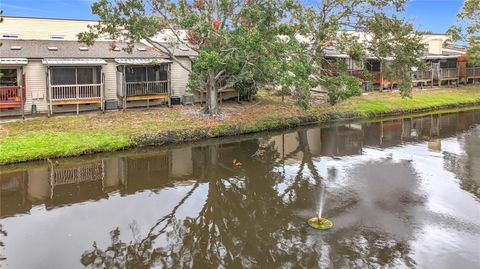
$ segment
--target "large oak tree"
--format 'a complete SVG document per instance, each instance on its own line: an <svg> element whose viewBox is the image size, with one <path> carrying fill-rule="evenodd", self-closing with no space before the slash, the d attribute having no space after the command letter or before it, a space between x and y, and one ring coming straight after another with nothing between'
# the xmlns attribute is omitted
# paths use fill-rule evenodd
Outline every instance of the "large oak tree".
<svg viewBox="0 0 480 269"><path fill-rule="evenodd" d="M118 0L114 1L100 0L92 5L92 11L100 17L100 23L92 27L89 32L80 33L79 40L91 44L102 34L108 34L115 39L120 39L130 43L146 40L158 49L167 52L172 59L190 72L189 87L193 89L207 89L207 104L205 112L213 115L219 112L217 96L220 90L241 83L257 87L275 82L282 84L292 84L305 77L295 75L295 67L302 68L302 46L294 37L296 30L294 18L300 6L292 1L264 0L211 0L179 1L157 0ZM192 68L182 65L172 50L175 46L160 42L154 38L159 32L173 37L173 41L199 53L193 61ZM286 72L278 67L287 65L294 71ZM284 62L288 58L288 64Z"/></svg>

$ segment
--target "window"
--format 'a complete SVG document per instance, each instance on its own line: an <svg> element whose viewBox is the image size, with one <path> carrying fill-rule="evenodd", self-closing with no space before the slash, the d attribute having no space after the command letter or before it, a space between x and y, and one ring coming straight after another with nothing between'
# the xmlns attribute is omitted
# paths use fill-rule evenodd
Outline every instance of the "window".
<svg viewBox="0 0 480 269"><path fill-rule="evenodd" d="M371 72L380 72L380 62L378 61L370 61L366 62L366 66L365 64L367 70Z"/></svg>
<svg viewBox="0 0 480 269"><path fill-rule="evenodd" d="M0 85L7 86L18 86L17 75L17 69L0 69L0 73L4 74L1 76L0 77Z"/></svg>
<svg viewBox="0 0 480 269"><path fill-rule="evenodd" d="M51 71L51 81L52 85L63 85L86 84L101 84L101 69L98 67L81 67L77 68L73 67L54 67Z"/></svg>
<svg viewBox="0 0 480 269"><path fill-rule="evenodd" d="M51 73L51 81L52 85L69 85L76 84L76 79L75 68L52 68Z"/></svg>
<svg viewBox="0 0 480 269"><path fill-rule="evenodd" d="M146 71L145 67L127 67L126 70L126 81L129 82L141 82L146 81Z"/></svg>
<svg viewBox="0 0 480 269"><path fill-rule="evenodd" d="M64 36L60 35L52 35L51 34L50 39L57 40L63 40L64 38Z"/></svg>
<svg viewBox="0 0 480 269"><path fill-rule="evenodd" d="M168 66L164 65L158 66L136 67L126 67L126 82L133 82L154 81L168 81Z"/></svg>
<svg viewBox="0 0 480 269"><path fill-rule="evenodd" d="M447 68L457 68L457 60L455 59L447 59L445 60L441 60L440 63L440 68L444 69Z"/></svg>

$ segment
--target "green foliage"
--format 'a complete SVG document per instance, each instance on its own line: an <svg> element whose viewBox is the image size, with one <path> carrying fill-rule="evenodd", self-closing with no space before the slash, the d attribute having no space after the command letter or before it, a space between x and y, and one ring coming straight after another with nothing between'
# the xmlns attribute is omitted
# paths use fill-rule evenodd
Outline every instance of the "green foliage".
<svg viewBox="0 0 480 269"><path fill-rule="evenodd" d="M469 63L480 66L480 0L465 0L462 8L457 15L459 21L447 31L450 34L453 41L463 41L469 44L469 47L467 51L467 55L469 56Z"/></svg>
<svg viewBox="0 0 480 269"><path fill-rule="evenodd" d="M412 88L410 73L413 67L423 67L424 63L421 59L425 48L421 41L421 34L415 30L412 24L408 23L405 20L397 18L395 15L377 14L369 19L366 24L370 30L372 37L367 46L370 53L381 62L382 68L385 78L391 81L396 81L402 97L406 97L410 96Z"/></svg>
<svg viewBox="0 0 480 269"><path fill-rule="evenodd" d="M469 63L476 66L480 66L480 37L476 37L478 38L472 38L471 43L473 45L469 47L467 51L467 55L469 56Z"/></svg>
<svg viewBox="0 0 480 269"><path fill-rule="evenodd" d="M234 84L234 88L240 93L240 98L244 100L248 100L251 101L256 94L258 89L254 81L245 81L247 80L243 81L237 82Z"/></svg>
<svg viewBox="0 0 480 269"><path fill-rule="evenodd" d="M172 43L180 43L199 53L190 68L181 65L191 73L188 84L191 89L205 88L212 98L208 99L207 112L214 114L218 112L216 94L220 87L229 87L239 83L253 83L256 88L271 85L279 86L283 94L291 94L300 106L306 109L310 104L311 95L310 90L318 85L323 76L319 67L325 59L325 47L332 43L360 63L366 58L365 43L358 34L342 30L356 29L373 38L367 48L378 49L380 61L390 56L395 59L391 69L390 76L406 85L407 76L400 76L401 72L410 73L410 66L417 66L416 58L421 47L417 36L411 25L399 19L392 13L401 12L407 0L374 0L362 1L340 0L323 0L315 6L308 6L297 0L282 1L278 0L249 1L227 0L206 1L168 0L164 1L152 0L100 0L92 5L92 12L100 17L100 24L91 27L90 31L77 35L81 41L90 44L102 34L107 34L116 39L124 40L130 44L146 39L157 48L168 53L174 62L180 63L169 46L152 40L159 31L174 37ZM409 91L402 88L402 95L408 95ZM186 33L187 42L183 37Z"/></svg>
<svg viewBox="0 0 480 269"><path fill-rule="evenodd" d="M397 14L403 12L407 0L395 0L391 1L379 0L360 1L340 0L323 0L317 6L307 7L303 15L305 32L312 35L312 45L309 50L309 57L314 65L321 66L325 59L324 54L325 48L333 44L337 50L349 55L352 59L358 62L364 62L367 56L372 57L384 63L388 61L390 66L385 70L391 80L397 81L403 85L401 89L402 96L408 96L411 89L406 86L410 80L409 74L412 67L421 65L418 59L422 56L424 48L420 41L420 34L416 32L411 24L399 18ZM323 77L316 78L323 81Z"/></svg>
<svg viewBox="0 0 480 269"><path fill-rule="evenodd" d="M327 88L328 94L328 101L332 106L351 97L356 96L360 96L362 93L362 89L360 85L360 81L357 78L344 73L342 73L338 76L332 77L325 77L325 82L322 84Z"/></svg>
<svg viewBox="0 0 480 269"><path fill-rule="evenodd" d="M91 44L100 34L109 34L112 38L125 40L131 44L144 39L159 49L167 52L174 61L178 62L169 47L151 39L160 31L174 36L174 43L180 43L198 52L191 69L185 68L192 74L189 78L189 87L204 88L215 98L220 85L229 86L247 81L253 82L257 87L285 82L285 88L294 85L300 88L307 84L303 75L285 72L282 63L286 62L290 63L303 60L299 57L290 57L296 53L304 53L295 37L298 22L293 18L300 6L296 1L282 1L278 0L252 1L223 0L215 1L194 1L118 0L114 1L100 0L92 5L92 12L100 17L100 24L92 27L88 33L82 33L78 36L81 41ZM209 113L216 113L217 102L209 99L208 107ZM183 34L187 35L187 42L182 38ZM181 32L175 27L179 25L182 27ZM295 82L302 79L300 83Z"/></svg>

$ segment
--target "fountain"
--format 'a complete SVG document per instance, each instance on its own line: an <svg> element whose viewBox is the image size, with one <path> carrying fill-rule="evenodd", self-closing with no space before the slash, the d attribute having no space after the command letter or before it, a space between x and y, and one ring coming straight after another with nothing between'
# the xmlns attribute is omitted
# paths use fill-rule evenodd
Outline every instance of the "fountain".
<svg viewBox="0 0 480 269"><path fill-rule="evenodd" d="M320 197L317 204L317 217L313 217L308 220L307 223L313 228L321 230L325 230L330 229L334 226L332 221L322 217L323 210L325 202L325 186L326 185L322 184L321 185Z"/></svg>

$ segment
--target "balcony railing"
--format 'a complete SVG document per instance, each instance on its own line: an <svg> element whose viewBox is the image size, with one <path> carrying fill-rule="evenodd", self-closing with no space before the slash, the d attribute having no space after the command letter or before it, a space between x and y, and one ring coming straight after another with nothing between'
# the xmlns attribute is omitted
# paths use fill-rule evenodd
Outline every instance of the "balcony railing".
<svg viewBox="0 0 480 269"><path fill-rule="evenodd" d="M102 95L102 84L76 84L72 85L50 85L51 91L51 101L59 101L80 100L84 100L101 99Z"/></svg>
<svg viewBox="0 0 480 269"><path fill-rule="evenodd" d="M480 77L480 67L467 67L467 77Z"/></svg>
<svg viewBox="0 0 480 269"><path fill-rule="evenodd" d="M412 72L412 81L419 81L432 80L432 70L420 70Z"/></svg>
<svg viewBox="0 0 480 269"><path fill-rule="evenodd" d="M168 94L169 92L169 82L167 81L146 81L142 82L126 82L126 91L127 97L136 96L159 95Z"/></svg>
<svg viewBox="0 0 480 269"><path fill-rule="evenodd" d="M0 86L0 108L7 108L20 107L22 102L21 95L22 97L21 91L21 87L19 86ZM23 100L25 100L25 90L23 93Z"/></svg>
<svg viewBox="0 0 480 269"><path fill-rule="evenodd" d="M443 68L438 70L438 77L439 79L448 78L458 78L459 75L458 68Z"/></svg>

